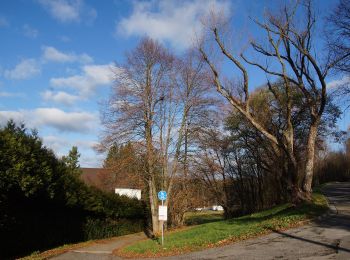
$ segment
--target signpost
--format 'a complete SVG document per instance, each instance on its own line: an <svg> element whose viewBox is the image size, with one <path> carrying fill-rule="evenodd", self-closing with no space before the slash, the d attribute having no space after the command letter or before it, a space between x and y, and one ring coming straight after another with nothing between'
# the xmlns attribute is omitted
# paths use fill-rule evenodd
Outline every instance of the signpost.
<svg viewBox="0 0 350 260"><path fill-rule="evenodd" d="M167 221L167 206L164 206L164 200L166 200L167 196L167 195L166 191L159 191L158 194L158 199L162 201L162 205L160 206L159 207L159 221L161 221L162 229L162 246L164 243L164 221Z"/></svg>
<svg viewBox="0 0 350 260"><path fill-rule="evenodd" d="M165 199L166 201L167 195L166 191L159 191L158 194L159 201L160 199L162 202L162 204Z"/></svg>

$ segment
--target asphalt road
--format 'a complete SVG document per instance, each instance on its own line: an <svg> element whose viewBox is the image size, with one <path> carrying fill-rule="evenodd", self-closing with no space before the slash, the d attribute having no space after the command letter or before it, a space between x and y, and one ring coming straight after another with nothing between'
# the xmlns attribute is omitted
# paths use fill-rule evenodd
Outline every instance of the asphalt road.
<svg viewBox="0 0 350 260"><path fill-rule="evenodd" d="M157 259L231 259L297 259L350 259L350 183L333 183L328 185L324 188L324 192L329 199L332 211L329 215L302 227L293 229L283 232L275 232L265 236L240 242L225 246L177 256L161 258ZM142 235L136 236L131 235L125 239L119 238L108 244L92 246L78 250L69 252L53 258L58 260L103 259L122 259L111 255L111 250L135 239L142 239Z"/></svg>

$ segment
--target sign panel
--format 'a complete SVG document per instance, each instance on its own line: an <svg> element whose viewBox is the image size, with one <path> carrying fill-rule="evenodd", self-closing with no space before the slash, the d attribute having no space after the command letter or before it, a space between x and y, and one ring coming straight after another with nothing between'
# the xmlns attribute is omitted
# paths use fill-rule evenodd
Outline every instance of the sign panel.
<svg viewBox="0 0 350 260"><path fill-rule="evenodd" d="M167 206L159 206L159 220L162 221L167 221Z"/></svg>
<svg viewBox="0 0 350 260"><path fill-rule="evenodd" d="M167 196L167 195L166 191L160 191L159 190L158 195L159 200L163 200L162 201L166 200Z"/></svg>

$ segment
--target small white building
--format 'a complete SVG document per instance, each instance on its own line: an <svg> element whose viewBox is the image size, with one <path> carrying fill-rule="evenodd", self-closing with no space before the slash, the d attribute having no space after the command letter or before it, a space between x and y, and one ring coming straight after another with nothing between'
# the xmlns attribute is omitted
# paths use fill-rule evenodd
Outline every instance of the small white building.
<svg viewBox="0 0 350 260"><path fill-rule="evenodd" d="M224 210L222 206L218 205L213 205L211 209L215 211L223 211Z"/></svg>
<svg viewBox="0 0 350 260"><path fill-rule="evenodd" d="M136 199L141 200L141 190L139 189L120 188L115 188L115 193L120 195L124 195L130 198L138 198Z"/></svg>

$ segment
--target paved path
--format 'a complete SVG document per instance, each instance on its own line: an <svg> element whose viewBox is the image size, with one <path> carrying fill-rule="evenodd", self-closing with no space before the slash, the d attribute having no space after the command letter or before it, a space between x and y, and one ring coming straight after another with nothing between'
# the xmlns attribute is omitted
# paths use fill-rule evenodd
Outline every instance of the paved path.
<svg viewBox="0 0 350 260"><path fill-rule="evenodd" d="M159 258L164 260L177 259L263 259L302 259L306 260L321 259L350 259L350 183L333 183L326 186L324 190L331 204L332 212L329 217L323 219L302 227L293 229L283 232L275 232L266 236L261 237L240 242L225 246L173 257ZM98 244L66 253L52 259L62 260L97 259L122 259L111 255L112 250L119 247L136 240L143 239L145 235L139 234L116 238L109 243L105 244Z"/></svg>
<svg viewBox="0 0 350 260"><path fill-rule="evenodd" d="M94 244L80 249L72 250L68 252L52 258L50 259L61 260L95 260L120 259L122 258L112 256L112 251L115 249L120 248L126 245L146 238L145 233L136 233L138 234L133 234L114 238L105 242L98 242Z"/></svg>

